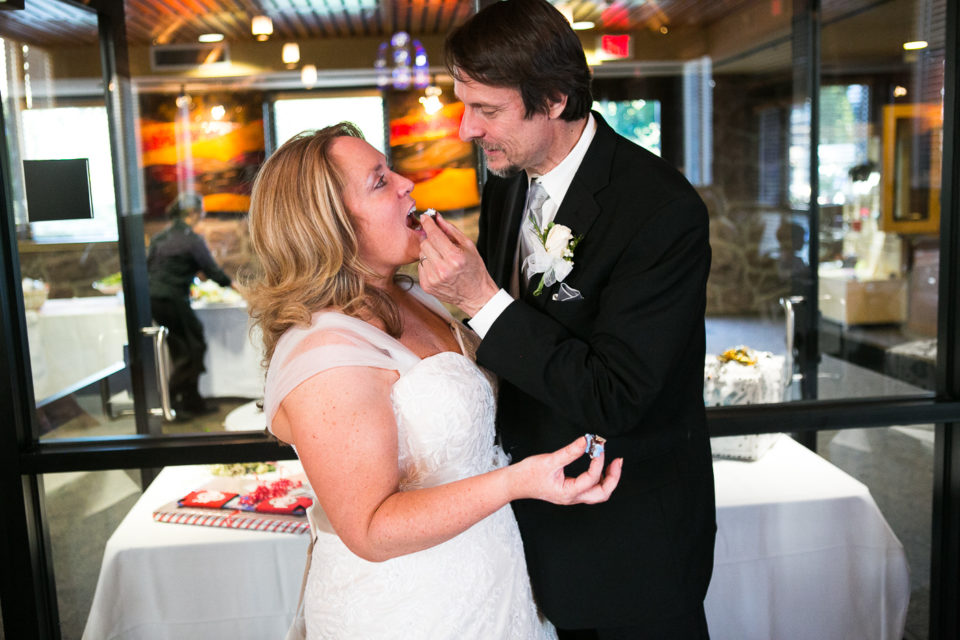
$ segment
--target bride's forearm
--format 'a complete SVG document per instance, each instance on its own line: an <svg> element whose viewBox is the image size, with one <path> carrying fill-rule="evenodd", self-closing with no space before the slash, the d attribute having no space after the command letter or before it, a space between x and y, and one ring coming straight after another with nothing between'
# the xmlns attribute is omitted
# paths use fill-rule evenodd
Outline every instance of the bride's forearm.
<svg viewBox="0 0 960 640"><path fill-rule="evenodd" d="M513 465L486 473L435 487L393 493L384 500L372 514L363 539L347 545L359 556L371 561L382 561L426 549L451 539L514 500L525 496L521 487L521 475Z"/></svg>

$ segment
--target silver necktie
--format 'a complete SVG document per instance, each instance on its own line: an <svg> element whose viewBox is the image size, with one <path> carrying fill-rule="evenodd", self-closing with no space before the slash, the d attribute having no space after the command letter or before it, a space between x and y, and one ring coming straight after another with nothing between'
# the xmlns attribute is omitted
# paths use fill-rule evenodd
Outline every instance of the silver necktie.
<svg viewBox="0 0 960 640"><path fill-rule="evenodd" d="M539 181L533 180L527 194L526 204L521 225L520 250L518 262L518 269L520 270L519 279L526 287L528 278L522 273L522 265L527 256L533 253L535 244L541 242L537 237L536 227L540 227L542 233L543 227L542 209L544 204L549 198L547 193ZM536 226L532 220L536 221Z"/></svg>

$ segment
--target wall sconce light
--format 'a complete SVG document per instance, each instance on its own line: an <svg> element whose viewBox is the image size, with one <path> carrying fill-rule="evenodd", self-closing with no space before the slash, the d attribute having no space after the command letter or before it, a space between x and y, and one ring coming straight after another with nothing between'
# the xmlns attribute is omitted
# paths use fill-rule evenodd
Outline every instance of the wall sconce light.
<svg viewBox="0 0 960 640"><path fill-rule="evenodd" d="M288 42L283 45L282 50L282 60L285 65L295 65L300 59L300 51L298 43Z"/></svg>
<svg viewBox="0 0 960 640"><path fill-rule="evenodd" d="M904 50L911 51L916 50L920 50L928 47L928 41L919 40L917 41L905 42L902 46Z"/></svg>
<svg viewBox="0 0 960 640"><path fill-rule="evenodd" d="M251 22L251 31L258 41L266 41L273 32L272 20L267 16L259 15L254 17Z"/></svg>
<svg viewBox="0 0 960 640"><path fill-rule="evenodd" d="M317 69L315 65L311 64L305 64L301 69L301 83L307 88L311 88L316 84L318 77Z"/></svg>

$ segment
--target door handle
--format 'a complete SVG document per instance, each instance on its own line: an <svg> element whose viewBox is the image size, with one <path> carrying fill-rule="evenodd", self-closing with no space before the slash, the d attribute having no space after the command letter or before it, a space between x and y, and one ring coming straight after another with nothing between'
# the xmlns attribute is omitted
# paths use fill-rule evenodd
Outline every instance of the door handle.
<svg viewBox="0 0 960 640"><path fill-rule="evenodd" d="M166 341L169 331L166 326L152 326L140 328L144 336L152 336L157 380L161 404L160 409L154 408L150 409L151 415L160 416L167 421L172 421L176 419L176 411L172 408L169 387L169 376Z"/></svg>
<svg viewBox="0 0 960 640"><path fill-rule="evenodd" d="M802 378L802 374L794 372L796 333L796 313L795 306L804 303L807 299L803 296L791 296L789 297L781 297L779 301L785 312L786 372L787 375L786 386L789 386L794 380L798 380Z"/></svg>

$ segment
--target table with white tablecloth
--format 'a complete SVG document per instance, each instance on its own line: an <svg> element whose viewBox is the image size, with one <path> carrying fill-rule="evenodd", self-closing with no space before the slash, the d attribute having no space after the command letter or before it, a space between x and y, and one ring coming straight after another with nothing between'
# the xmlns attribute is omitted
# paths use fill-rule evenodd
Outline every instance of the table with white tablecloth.
<svg viewBox="0 0 960 640"><path fill-rule="evenodd" d="M175 640L215 640L219 638L261 640L282 638L297 604L309 534L275 533L156 522L151 518L154 510L203 486L212 479L208 466L165 467L129 512L107 542L94 599L83 636L84 640L154 639ZM303 471L297 461L280 463L291 474Z"/></svg>
<svg viewBox="0 0 960 640"><path fill-rule="evenodd" d="M854 640L900 640L909 597L909 582L905 554L864 485L785 436L759 462L715 461L718 527L714 576L705 604L712 639L719 640ZM308 542L307 535L273 534L153 522L152 510L199 487L210 476L206 467L166 467L125 518L107 543L95 596L84 637L91 640L112 638L244 639L281 638L296 606Z"/></svg>
<svg viewBox="0 0 960 640"><path fill-rule="evenodd" d="M127 342L125 311L121 296L93 296L82 298L47 300L39 310L27 312L27 328L36 398L40 401L72 388L98 373L110 373L124 366L124 347ZM205 359L206 372L199 377L200 394L207 397L261 398L263 391L264 373L261 366L262 348L258 333L251 331L251 323L245 303L207 303L200 301L192 305L203 327L208 347Z"/></svg>
<svg viewBox="0 0 960 640"><path fill-rule="evenodd" d="M712 640L901 640L910 593L909 574L904 548L889 527L866 486L785 435L756 462L721 460L714 461L718 528L713 576L705 604Z"/></svg>
<svg viewBox="0 0 960 640"><path fill-rule="evenodd" d="M205 359L206 373L199 377L199 393L205 397L234 397L259 399L263 394L265 374L261 366L262 344L258 330L253 328L244 302L234 303L208 303L196 302L191 306L203 325L207 348Z"/></svg>
<svg viewBox="0 0 960 640"><path fill-rule="evenodd" d="M39 310L26 311L27 334L35 397L39 404L92 378L105 375L124 366L124 346L127 342L126 325L122 303L116 296L95 296L84 298L46 300Z"/></svg>

